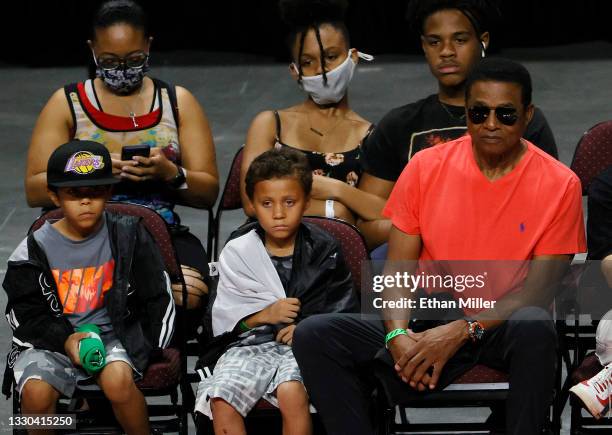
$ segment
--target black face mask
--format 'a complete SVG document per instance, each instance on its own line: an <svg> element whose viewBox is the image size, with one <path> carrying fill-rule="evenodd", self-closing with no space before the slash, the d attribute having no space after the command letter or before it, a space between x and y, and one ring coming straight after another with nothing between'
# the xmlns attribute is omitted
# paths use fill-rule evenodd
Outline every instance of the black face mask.
<svg viewBox="0 0 612 435"><path fill-rule="evenodd" d="M121 95L128 95L141 86L145 75L149 69L148 61L141 67L128 67L118 68L110 70L104 69L97 65L96 76L103 80L106 86L115 93Z"/></svg>

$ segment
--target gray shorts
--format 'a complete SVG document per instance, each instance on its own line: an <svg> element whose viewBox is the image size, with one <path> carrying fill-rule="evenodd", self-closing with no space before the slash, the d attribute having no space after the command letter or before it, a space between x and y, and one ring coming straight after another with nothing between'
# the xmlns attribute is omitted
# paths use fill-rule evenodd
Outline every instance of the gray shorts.
<svg viewBox="0 0 612 435"><path fill-rule="evenodd" d="M17 390L20 394L26 382L31 379L41 380L49 384L64 396L69 398L73 395L77 385L83 389L97 388L93 377L79 367L75 367L67 356L57 352L41 349L30 348L20 353L15 363L13 371ZM130 365L135 375L140 375L136 370L125 349L115 334L102 334L101 338L105 345L106 353L106 364L116 361L123 361Z"/></svg>
<svg viewBox="0 0 612 435"><path fill-rule="evenodd" d="M277 342L269 342L261 344L246 346L238 346L230 348L218 361L211 376L200 382L198 386L195 409L212 419L212 414L210 406L210 398L220 398L232 405L244 418L261 398L278 407L278 402L275 395L277 387L282 383L290 381L303 381L296 361L293 355L291 347Z"/></svg>

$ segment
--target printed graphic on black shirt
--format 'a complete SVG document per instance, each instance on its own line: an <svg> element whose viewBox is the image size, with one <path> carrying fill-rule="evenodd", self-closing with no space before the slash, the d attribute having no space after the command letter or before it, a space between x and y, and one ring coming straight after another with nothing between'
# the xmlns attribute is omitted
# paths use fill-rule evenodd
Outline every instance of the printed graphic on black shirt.
<svg viewBox="0 0 612 435"><path fill-rule="evenodd" d="M426 130L413 133L410 138L409 146L408 159L412 158L416 152L457 139L466 134L467 128L463 126L458 126L456 127L450 127Z"/></svg>

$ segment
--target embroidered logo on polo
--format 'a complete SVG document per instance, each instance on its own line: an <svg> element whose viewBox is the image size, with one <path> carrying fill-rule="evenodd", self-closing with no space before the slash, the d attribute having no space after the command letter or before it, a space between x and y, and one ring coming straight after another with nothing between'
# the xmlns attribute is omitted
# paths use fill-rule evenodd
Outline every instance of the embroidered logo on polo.
<svg viewBox="0 0 612 435"><path fill-rule="evenodd" d="M65 167L65 172L73 172L80 175L86 175L103 168L104 164L102 156L92 154L91 152L85 151L78 151L70 157Z"/></svg>

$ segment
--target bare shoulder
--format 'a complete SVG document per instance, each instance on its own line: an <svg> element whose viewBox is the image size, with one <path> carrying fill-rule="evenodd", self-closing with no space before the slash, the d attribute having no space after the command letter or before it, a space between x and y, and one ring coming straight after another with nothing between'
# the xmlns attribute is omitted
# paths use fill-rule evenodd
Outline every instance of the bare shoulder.
<svg viewBox="0 0 612 435"><path fill-rule="evenodd" d="M355 130L359 131L361 136L365 136L372 123L361 116L357 113L351 110L347 115L346 119L351 122L352 126Z"/></svg>
<svg viewBox="0 0 612 435"><path fill-rule="evenodd" d="M276 134L274 115L273 111L268 110L258 113L252 121L248 130L244 149L241 174L244 176L251 161L260 154L273 147Z"/></svg>
<svg viewBox="0 0 612 435"><path fill-rule="evenodd" d="M59 111L64 114L70 114L70 109L69 105L64 88L62 87L53 92L47 103L46 107L56 113Z"/></svg>
<svg viewBox="0 0 612 435"><path fill-rule="evenodd" d="M183 126L208 124L209 121L204 109L195 96L187 89L181 86L176 86L175 89L179 114L179 121L182 127Z"/></svg>
<svg viewBox="0 0 612 435"><path fill-rule="evenodd" d="M190 91L183 87L176 85L175 89L177 100L179 107L182 105L188 105L199 104L196 98Z"/></svg>
<svg viewBox="0 0 612 435"><path fill-rule="evenodd" d="M64 88L60 88L53 92L40 114L37 121L34 132L34 136L41 133L48 133L49 130L56 131L54 129L67 127L69 129L73 128L73 119L69 102L65 93Z"/></svg>
<svg viewBox="0 0 612 435"><path fill-rule="evenodd" d="M273 111L267 110L257 114L251 122L247 134L245 145L245 155L250 155L250 153L254 152L253 157L270 148L274 145L276 134L276 125Z"/></svg>
<svg viewBox="0 0 612 435"><path fill-rule="evenodd" d="M263 129L267 130L270 129L274 129L276 121L275 120L275 116L274 111L270 110L266 110L257 114L253 119L251 123L251 129L259 129L257 130Z"/></svg>
<svg viewBox="0 0 612 435"><path fill-rule="evenodd" d="M60 102L60 101L65 103L67 101L66 97L66 93L63 87L58 89L54 91L49 99L49 102Z"/></svg>

